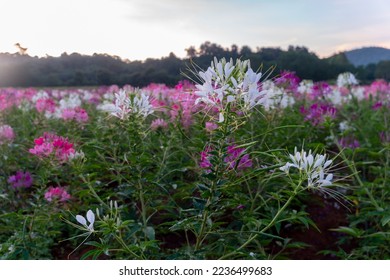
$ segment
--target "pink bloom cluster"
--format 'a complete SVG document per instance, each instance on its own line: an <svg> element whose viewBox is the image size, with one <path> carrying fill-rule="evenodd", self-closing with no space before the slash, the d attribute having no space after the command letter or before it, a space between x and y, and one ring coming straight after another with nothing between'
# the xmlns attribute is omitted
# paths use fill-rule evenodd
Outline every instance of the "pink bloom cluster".
<svg viewBox="0 0 390 280"><path fill-rule="evenodd" d="M227 147L227 155L224 160L224 161L228 166L229 169L233 169L242 170L252 167L253 163L248 154L244 154L246 148L240 148L235 145L231 145ZM212 150L211 146L205 148L205 150L200 153L200 157L199 166L202 168L207 170L207 172L210 172L210 168L212 167L212 163L210 161L210 157L211 157L210 153Z"/></svg>
<svg viewBox="0 0 390 280"><path fill-rule="evenodd" d="M187 128L191 126L193 121L193 116L196 111L197 107L195 103L196 96L190 92L194 90L194 86L187 81L182 81L177 84L174 88L170 88L163 84L151 84L143 89L145 91L149 93L151 97L151 102L153 106L156 111L160 111L166 114L170 119L172 123L179 121L183 127Z"/></svg>
<svg viewBox="0 0 390 280"><path fill-rule="evenodd" d="M163 119L160 118L153 120L151 124L151 128L152 130L156 130L160 128L163 129L167 128L168 126L167 122Z"/></svg>
<svg viewBox="0 0 390 280"><path fill-rule="evenodd" d="M12 142L15 137L14 131L13 130L11 126L7 125L3 125L1 126L0 127L0 145L4 144L5 143Z"/></svg>
<svg viewBox="0 0 390 280"><path fill-rule="evenodd" d="M12 185L12 187L16 189L21 188L28 188L32 185L33 181L33 180L30 173L29 172L17 171L16 173L8 178L8 183Z"/></svg>
<svg viewBox="0 0 390 280"><path fill-rule="evenodd" d="M67 108L62 110L61 116L63 120L69 121L73 120L80 123L85 123L88 121L89 117L86 111L83 109L79 107L75 107L77 108Z"/></svg>
<svg viewBox="0 0 390 280"><path fill-rule="evenodd" d="M35 106L38 112L42 113L43 112L47 112L54 113L56 108L56 104L53 99L47 98L37 99Z"/></svg>
<svg viewBox="0 0 390 280"><path fill-rule="evenodd" d="M319 126L323 124L327 119L334 119L336 115L336 108L328 105L315 103L311 105L309 109L304 108L306 107L301 107L300 111L304 116L305 114L305 121L309 121L315 126Z"/></svg>
<svg viewBox="0 0 390 280"><path fill-rule="evenodd" d="M71 198L70 194L62 187L49 187L44 196L46 200L50 202L55 201L65 202Z"/></svg>
<svg viewBox="0 0 390 280"><path fill-rule="evenodd" d="M35 145L34 148L30 149L29 152L39 157L44 158L54 156L55 159L61 162L64 162L75 156L75 151L72 144L67 139L57 135L45 132L43 136L38 138L34 140Z"/></svg>

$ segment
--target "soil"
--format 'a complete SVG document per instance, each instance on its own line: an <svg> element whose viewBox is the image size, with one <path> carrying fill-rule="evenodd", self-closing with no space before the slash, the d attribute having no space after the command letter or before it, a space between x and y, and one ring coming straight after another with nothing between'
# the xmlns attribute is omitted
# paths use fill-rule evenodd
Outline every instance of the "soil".
<svg viewBox="0 0 390 280"><path fill-rule="evenodd" d="M306 202L307 207L306 210L313 222L317 225L318 229L311 227L308 230L306 227L301 229L291 228L285 230L280 234L284 237L290 238L294 241L302 242L308 245L307 247L296 249L288 249L285 253L289 259L298 260L327 260L338 259L336 255L330 254L321 254L320 251L327 250L337 251L341 248L347 252L351 250L351 246L340 245L336 243L344 234L330 230L340 227L338 226L348 226L347 217L351 210L340 204L334 199L330 197L325 197L320 194L312 194Z"/></svg>

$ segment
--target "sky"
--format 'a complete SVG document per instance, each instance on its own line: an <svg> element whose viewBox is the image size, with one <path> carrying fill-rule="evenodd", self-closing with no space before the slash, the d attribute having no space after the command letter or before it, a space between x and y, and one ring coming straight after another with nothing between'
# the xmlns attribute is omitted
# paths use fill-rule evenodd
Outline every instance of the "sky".
<svg viewBox="0 0 390 280"><path fill-rule="evenodd" d="M69 54L76 52L87 55L95 53L105 53L118 56L131 61L165 57L171 52L182 59L186 54L185 49L191 46L198 47L207 40L228 49L234 44L240 47L247 45L255 51L257 47L279 47L286 50L289 45L306 47L320 57L327 57L338 52L368 46L376 46L390 48L390 0L220 0L0 0L0 52L16 53L15 42L28 49L27 54L34 56L58 56L65 52Z"/></svg>

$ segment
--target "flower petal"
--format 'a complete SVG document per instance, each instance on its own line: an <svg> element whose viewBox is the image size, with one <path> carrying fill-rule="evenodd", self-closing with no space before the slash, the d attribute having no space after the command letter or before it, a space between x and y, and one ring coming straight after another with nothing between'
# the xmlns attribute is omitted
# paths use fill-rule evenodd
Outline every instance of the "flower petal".
<svg viewBox="0 0 390 280"><path fill-rule="evenodd" d="M93 225L95 220L95 214L90 210L89 209L87 213L86 217L87 215L87 220L89 221L91 225Z"/></svg>
<svg viewBox="0 0 390 280"><path fill-rule="evenodd" d="M76 220L81 224L87 227L87 223L86 219L82 216L80 215L76 215Z"/></svg>

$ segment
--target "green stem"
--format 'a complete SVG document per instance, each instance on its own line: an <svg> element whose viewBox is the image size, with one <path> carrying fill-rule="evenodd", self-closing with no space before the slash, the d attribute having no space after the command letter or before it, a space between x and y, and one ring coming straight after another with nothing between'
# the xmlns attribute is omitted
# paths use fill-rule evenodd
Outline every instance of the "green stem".
<svg viewBox="0 0 390 280"><path fill-rule="evenodd" d="M289 198L286 202L278 211L269 224L265 227L259 232L252 235L248 240L235 250L227 254L226 254L219 258L219 260L225 259L236 254L236 253L244 248L248 245L254 240L261 234L263 233L273 226L276 222L278 218L281 214L291 202L294 198L296 194L296 192L293 192L295 193L291 196Z"/></svg>
<svg viewBox="0 0 390 280"><path fill-rule="evenodd" d="M106 204L99 196L91 185L90 181L89 180L87 181L83 175L80 175L81 178L83 182L87 184L88 187L92 193L99 202L100 203L105 206L108 207Z"/></svg>
<svg viewBox="0 0 390 280"><path fill-rule="evenodd" d="M142 185L140 181L138 181L139 191L139 197L141 205L141 214L144 231L144 237L146 241L147 239L146 229L147 225L146 208L145 200Z"/></svg>
<svg viewBox="0 0 390 280"><path fill-rule="evenodd" d="M206 203L205 208L202 215L202 222L200 230L198 235L197 235L195 247L195 251L199 250L199 249L205 238L204 234L206 227L209 211L205 209L207 209L209 207L211 199L209 198Z"/></svg>
<svg viewBox="0 0 390 280"><path fill-rule="evenodd" d="M346 162L351 171L353 175L353 176L361 188L365 191L371 202L378 211L381 211L382 209L378 204L372 194L369 190L364 184L360 177L353 160L349 160L345 155L342 150L343 150L339 143L336 141L336 137L332 129L331 131L331 135L334 140L335 138L335 143L337 146L339 150L343 160Z"/></svg>

